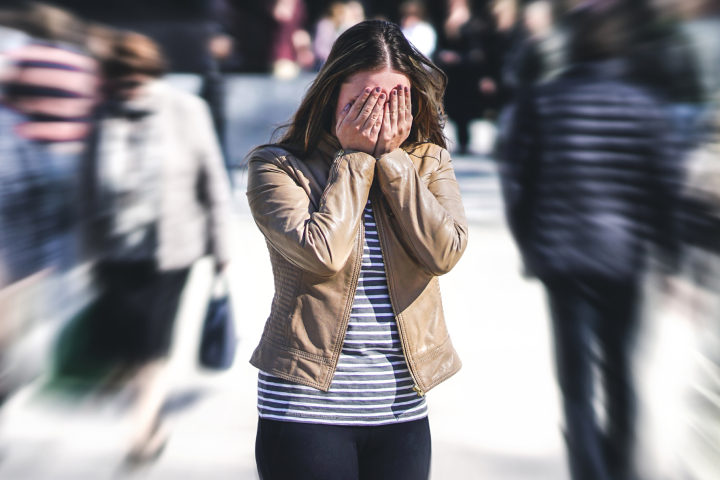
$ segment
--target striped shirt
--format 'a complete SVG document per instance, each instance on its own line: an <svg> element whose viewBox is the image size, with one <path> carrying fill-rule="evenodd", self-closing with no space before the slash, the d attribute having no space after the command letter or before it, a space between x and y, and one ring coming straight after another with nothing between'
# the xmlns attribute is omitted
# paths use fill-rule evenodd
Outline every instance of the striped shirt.
<svg viewBox="0 0 720 480"><path fill-rule="evenodd" d="M91 113L98 101L97 90L98 78L96 62L87 55L51 44L33 43L8 52L5 56L13 65L3 77L3 103L27 116L27 121L20 124L15 129L18 134L27 139L53 142L82 140L91 130Z"/></svg>
<svg viewBox="0 0 720 480"><path fill-rule="evenodd" d="M333 382L327 393L307 386L299 385L263 372L259 372L258 395L258 410L261 418L289 421L341 425L379 425L420 419L428 415L425 399L413 391L414 383L404 357L394 313L391 305L381 248L371 205L369 200L363 215L365 231L362 265L346 334Z"/></svg>

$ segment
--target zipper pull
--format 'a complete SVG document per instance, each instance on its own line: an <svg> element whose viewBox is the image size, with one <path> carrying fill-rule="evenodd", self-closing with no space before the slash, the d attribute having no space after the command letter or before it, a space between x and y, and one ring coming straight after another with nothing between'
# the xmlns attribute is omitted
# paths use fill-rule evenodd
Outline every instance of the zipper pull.
<svg viewBox="0 0 720 480"><path fill-rule="evenodd" d="M421 397L424 397L425 393L420 388L418 385L414 385L412 389L414 391Z"/></svg>

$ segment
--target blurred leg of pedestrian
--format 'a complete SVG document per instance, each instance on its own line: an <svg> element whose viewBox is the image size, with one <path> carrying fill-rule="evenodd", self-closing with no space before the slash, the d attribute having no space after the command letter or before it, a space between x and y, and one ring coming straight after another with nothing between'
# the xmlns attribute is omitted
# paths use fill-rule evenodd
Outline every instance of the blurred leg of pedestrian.
<svg viewBox="0 0 720 480"><path fill-rule="evenodd" d="M131 416L132 436L128 462L139 463L151 460L159 454L167 436L161 413L162 406L167 397L168 387L167 358L170 348L174 323L189 269L159 272L152 261L139 262L102 262L98 267L98 276L105 293L100 299L94 315L93 330L93 358L111 361L120 368L130 370L133 375L131 384L135 391L135 399Z"/></svg>
<svg viewBox="0 0 720 480"><path fill-rule="evenodd" d="M556 364L559 385L562 393L565 415L565 430L571 475L574 480L612 480L629 478L633 451L635 398L631 373L631 333L636 325L635 308L638 288L632 283L614 284L603 280L582 281L566 278L557 278L545 281L549 296L554 332ZM606 426L601 425L595 410L595 393L594 368L600 357L606 405Z"/></svg>
<svg viewBox="0 0 720 480"><path fill-rule="evenodd" d="M605 396L606 419L605 424L605 457L612 478L623 480L633 478L633 460L635 451L637 403L633 375L633 355L639 319L638 308L639 283L633 282L600 284L597 309L601 312L600 322L597 326L597 335L601 353L600 364Z"/></svg>
<svg viewBox="0 0 720 480"><path fill-rule="evenodd" d="M131 446L127 460L131 463L142 463L156 458L162 451L169 437L169 428L161 414L170 389L168 364L166 359L158 359L147 363L138 370L132 382L136 392L136 399L130 420L133 427L133 434L131 440Z"/></svg>

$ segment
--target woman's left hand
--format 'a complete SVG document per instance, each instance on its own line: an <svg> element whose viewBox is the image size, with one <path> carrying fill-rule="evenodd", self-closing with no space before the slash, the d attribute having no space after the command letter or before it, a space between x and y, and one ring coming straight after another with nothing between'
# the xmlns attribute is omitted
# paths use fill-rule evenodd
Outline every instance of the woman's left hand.
<svg viewBox="0 0 720 480"><path fill-rule="evenodd" d="M407 139L410 133L413 119L410 90L399 85L391 91L389 101L385 103L382 124L381 128L373 155L375 158L379 158L383 155L396 149Z"/></svg>

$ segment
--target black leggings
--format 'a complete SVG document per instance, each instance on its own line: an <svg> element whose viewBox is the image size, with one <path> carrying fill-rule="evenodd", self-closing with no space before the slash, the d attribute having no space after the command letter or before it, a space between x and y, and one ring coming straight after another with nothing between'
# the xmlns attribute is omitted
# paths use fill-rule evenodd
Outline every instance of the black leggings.
<svg viewBox="0 0 720 480"><path fill-rule="evenodd" d="M424 418L419 420L380 426L342 426L302 423L259 419L256 442L256 459L260 480L427 480L429 476L431 449L431 440L428 419Z"/></svg>

